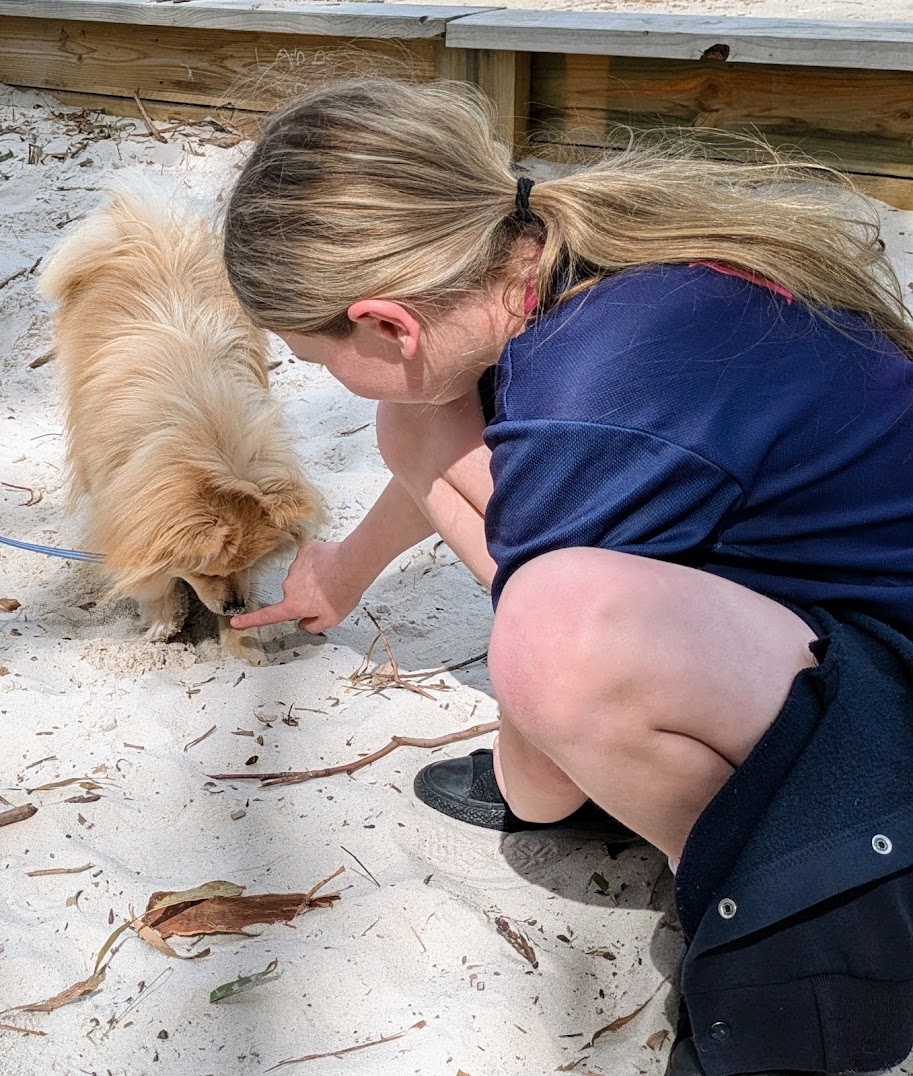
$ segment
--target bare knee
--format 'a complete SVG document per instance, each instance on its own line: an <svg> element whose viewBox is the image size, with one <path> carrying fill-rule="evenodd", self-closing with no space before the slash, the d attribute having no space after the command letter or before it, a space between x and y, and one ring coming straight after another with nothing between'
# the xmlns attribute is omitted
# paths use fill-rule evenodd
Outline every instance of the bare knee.
<svg viewBox="0 0 913 1076"><path fill-rule="evenodd" d="M545 554L521 567L507 583L499 603L489 647L489 669L496 697L511 721L534 743L545 748L559 741L578 742L592 732L594 713L600 711L600 739L614 734L624 738L637 731L628 727L636 706L605 707L612 698L631 701L649 677L652 662L646 608L649 603L642 601L645 585L640 558L593 549L568 549ZM594 586L592 571L595 556L599 563L600 586ZM611 714L618 715L613 728Z"/></svg>

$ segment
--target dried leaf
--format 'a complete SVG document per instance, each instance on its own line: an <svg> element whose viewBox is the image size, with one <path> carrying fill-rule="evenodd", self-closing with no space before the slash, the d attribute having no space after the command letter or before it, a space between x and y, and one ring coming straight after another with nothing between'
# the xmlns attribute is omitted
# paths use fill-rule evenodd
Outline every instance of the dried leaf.
<svg viewBox="0 0 913 1076"><path fill-rule="evenodd" d="M76 893L70 896L66 899L65 906L68 907L74 906L78 907L78 902L83 890L78 890Z"/></svg>
<svg viewBox="0 0 913 1076"><path fill-rule="evenodd" d="M111 933L96 956L95 971L99 970L105 957L119 937L138 920L146 919L150 912L155 912L184 902L203 899L212 894L226 894L233 895L243 893L243 887L231 882L217 880L189 890L171 893L155 893L150 900L146 912L132 920L126 920Z"/></svg>
<svg viewBox="0 0 913 1076"><path fill-rule="evenodd" d="M101 799L100 795L96 793L90 793L81 796L79 795L71 797L64 800L65 803L83 804L95 802Z"/></svg>
<svg viewBox="0 0 913 1076"><path fill-rule="evenodd" d="M236 897L242 894L245 887L226 881L216 880L188 890L183 891L154 893L150 898L146 912L157 911L179 904L199 901L214 897Z"/></svg>
<svg viewBox="0 0 913 1076"><path fill-rule="evenodd" d="M48 783L25 790L30 794L37 792L50 790L75 784L79 784L83 788L89 790L101 789L103 786L87 777L72 777L58 781Z"/></svg>
<svg viewBox="0 0 913 1076"><path fill-rule="evenodd" d="M667 980L664 979L647 999L644 1003L628 1014L618 1018L596 1032L588 1043L582 1049L588 1049L592 1047L598 1039L605 1034L619 1030L635 1019L650 1003L662 987L666 984Z"/></svg>
<svg viewBox="0 0 913 1076"><path fill-rule="evenodd" d="M220 985L210 993L210 1003L214 1004L227 997L234 995L261 983L276 970L279 961L274 958L263 971L240 977L228 983Z"/></svg>
<svg viewBox="0 0 913 1076"><path fill-rule="evenodd" d="M611 895L611 893L608 882L601 873L594 871L591 876L591 882L603 896Z"/></svg>
<svg viewBox="0 0 913 1076"><path fill-rule="evenodd" d="M12 1011L43 1012L50 1012L77 1000L99 988L106 976L103 970L95 973L85 980L76 983L60 993L45 1001L16 1006Z"/></svg>
<svg viewBox="0 0 913 1076"><path fill-rule="evenodd" d="M13 612L21 607L21 603L16 598L0 598L0 612L7 613Z"/></svg>
<svg viewBox="0 0 913 1076"><path fill-rule="evenodd" d="M157 931L150 927L144 925L140 922L133 920L131 924L133 928L142 940L164 955L179 959L180 955L167 943Z"/></svg>
<svg viewBox="0 0 913 1076"><path fill-rule="evenodd" d="M507 919L503 917L496 917L495 922L496 929L518 953L528 960L534 969L538 968L538 961L534 951L528 940L519 932L513 929Z"/></svg>
<svg viewBox="0 0 913 1076"><path fill-rule="evenodd" d="M661 1047L669 1036L669 1029L662 1029L649 1036L646 1042L646 1046L650 1049L655 1051Z"/></svg>
<svg viewBox="0 0 913 1076"><path fill-rule="evenodd" d="M157 911L147 915L147 921L158 929L162 937L223 933L230 934L243 934L248 926L261 923L288 922L308 908L329 906L339 900L339 894L329 894L309 899L307 893L286 893L282 894L262 894L240 897L217 897L198 902L165 915L159 915Z"/></svg>

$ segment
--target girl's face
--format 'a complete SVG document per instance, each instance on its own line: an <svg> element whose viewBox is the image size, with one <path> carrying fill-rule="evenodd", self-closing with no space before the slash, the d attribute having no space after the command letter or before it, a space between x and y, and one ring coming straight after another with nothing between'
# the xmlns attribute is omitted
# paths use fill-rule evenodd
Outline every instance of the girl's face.
<svg viewBox="0 0 913 1076"><path fill-rule="evenodd" d="M298 358L322 365L356 396L393 402L442 404L470 393L483 369L496 363L507 340L523 328L523 319L509 312L500 296L475 298L440 316L431 328L420 323L404 306L387 300L367 299L351 305L348 313L354 329L344 338L292 333L278 333Z"/></svg>

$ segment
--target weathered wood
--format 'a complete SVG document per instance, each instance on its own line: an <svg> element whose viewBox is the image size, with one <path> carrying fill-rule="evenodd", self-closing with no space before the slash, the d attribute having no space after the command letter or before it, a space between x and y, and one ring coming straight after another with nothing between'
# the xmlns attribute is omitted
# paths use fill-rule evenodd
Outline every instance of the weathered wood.
<svg viewBox="0 0 913 1076"><path fill-rule="evenodd" d="M0 80L12 85L125 97L137 93L145 101L224 106L230 102L235 107L252 110L267 110L296 87L344 70L361 73L372 71L426 80L435 77L436 42L432 39L407 40L357 39L172 27L166 31L145 25L125 27L110 23L10 17L0 18Z"/></svg>
<svg viewBox="0 0 913 1076"><path fill-rule="evenodd" d="M837 166L898 176L913 176L913 74L907 73L720 63L653 60L572 55L540 54L533 56L530 129L531 142L589 146L617 146L628 137L627 127L642 131L681 126L761 135L775 145L823 157ZM722 145L717 135L706 135L717 146Z"/></svg>
<svg viewBox="0 0 913 1076"><path fill-rule="evenodd" d="M34 815L38 809L33 804L27 804L0 812L0 827L26 820Z"/></svg>
<svg viewBox="0 0 913 1076"><path fill-rule="evenodd" d="M443 35L448 20L483 9L475 8L383 3L322 3L310 0L195 0L191 3L155 3L148 0L0 0L0 15L56 20L97 21L134 26L138 25L345 37L399 39L431 38Z"/></svg>
<svg viewBox="0 0 913 1076"><path fill-rule="evenodd" d="M267 118L265 113L226 107L180 104L164 102L143 101L144 107L153 120L165 124L171 122L184 121L191 124L213 123L238 132L246 137L255 138L259 135ZM54 97L64 104L79 108L102 111L112 116L142 119L141 114L133 97L119 97L60 90L54 90Z"/></svg>
<svg viewBox="0 0 913 1076"><path fill-rule="evenodd" d="M449 47L499 49L520 51L697 60L715 47L731 62L856 68L878 70L913 70L913 23L873 23L852 21L759 19L736 17L497 9L447 23L446 40Z"/></svg>
<svg viewBox="0 0 913 1076"><path fill-rule="evenodd" d="M438 73L440 78L469 82L478 85L491 101L494 107L498 132L501 138L513 153L520 153L526 145L530 87L530 57L526 53L494 50L470 50L443 48L439 54Z"/></svg>
<svg viewBox="0 0 913 1076"><path fill-rule="evenodd" d="M852 178L857 187L864 193L902 210L913 210L913 179L902 179L865 175L853 175Z"/></svg>

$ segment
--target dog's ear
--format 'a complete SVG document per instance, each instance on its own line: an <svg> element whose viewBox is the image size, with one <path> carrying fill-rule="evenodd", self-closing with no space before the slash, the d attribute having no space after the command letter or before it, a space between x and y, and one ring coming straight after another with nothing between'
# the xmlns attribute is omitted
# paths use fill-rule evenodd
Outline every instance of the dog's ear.
<svg viewBox="0 0 913 1076"><path fill-rule="evenodd" d="M313 531L323 520L322 503L316 490L305 480L289 471L260 473L255 480L245 480L232 477L222 478L212 486L221 495L239 501L246 499L253 501L261 512L265 514L270 525L279 530L298 536Z"/></svg>
<svg viewBox="0 0 913 1076"><path fill-rule="evenodd" d="M281 530L296 534L302 529L297 525L305 523L305 529L313 529L322 522L323 516L321 501L315 489L307 483L293 474L282 476L273 476L261 480L258 484L261 501L272 525Z"/></svg>
<svg viewBox="0 0 913 1076"><path fill-rule="evenodd" d="M179 565L196 572L204 572L222 554L231 537L231 531L229 525L205 511L189 511L180 522L159 532L154 543L160 550L162 560Z"/></svg>

